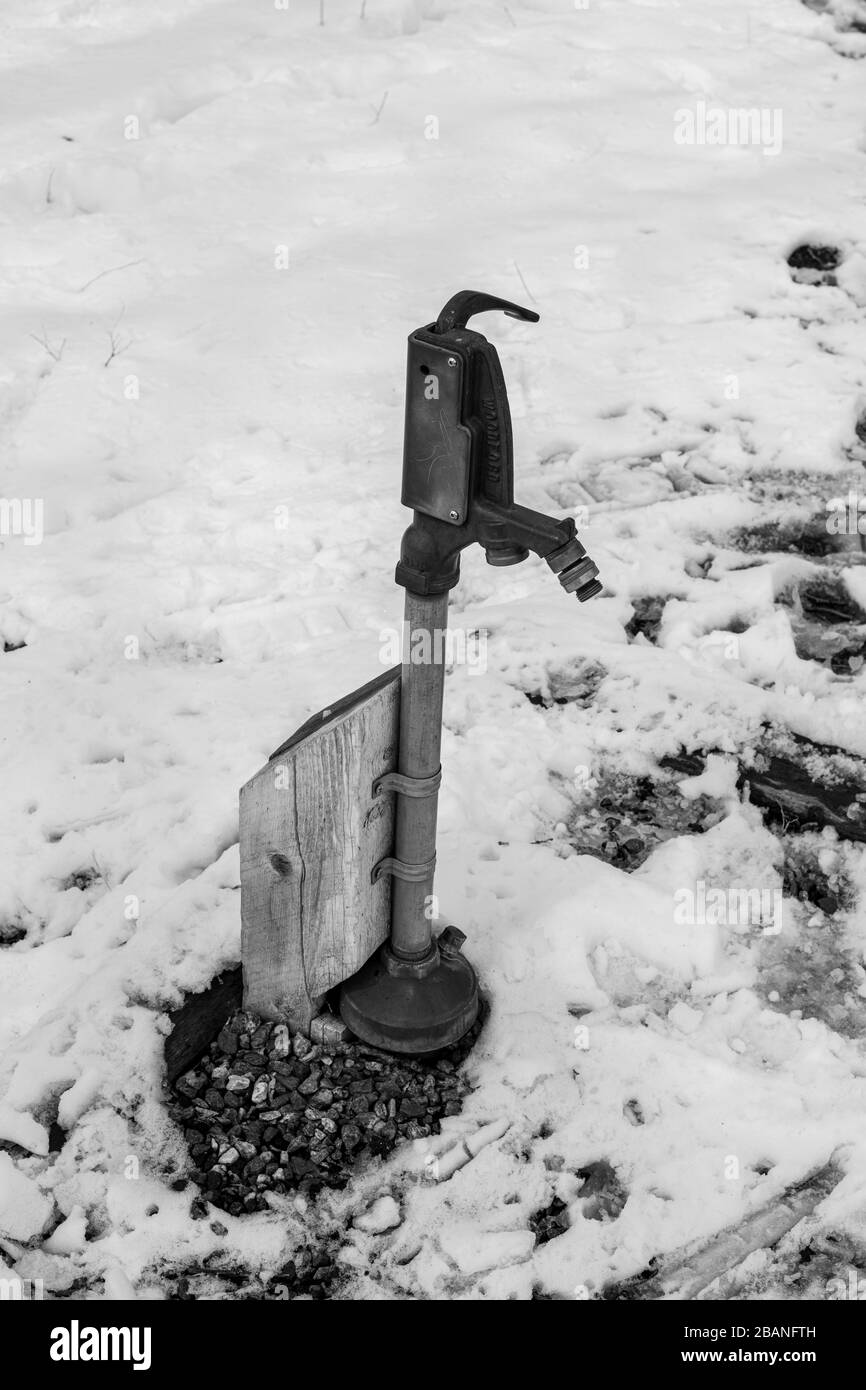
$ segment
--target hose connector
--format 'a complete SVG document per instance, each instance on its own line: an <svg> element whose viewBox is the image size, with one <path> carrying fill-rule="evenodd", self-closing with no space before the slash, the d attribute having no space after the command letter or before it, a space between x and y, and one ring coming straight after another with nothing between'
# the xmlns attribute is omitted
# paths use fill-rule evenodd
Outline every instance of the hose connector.
<svg viewBox="0 0 866 1390"><path fill-rule="evenodd" d="M545 561L556 575L565 591L575 593L579 602L583 603L601 591L603 586L598 578L598 569L576 536L564 545L545 555Z"/></svg>

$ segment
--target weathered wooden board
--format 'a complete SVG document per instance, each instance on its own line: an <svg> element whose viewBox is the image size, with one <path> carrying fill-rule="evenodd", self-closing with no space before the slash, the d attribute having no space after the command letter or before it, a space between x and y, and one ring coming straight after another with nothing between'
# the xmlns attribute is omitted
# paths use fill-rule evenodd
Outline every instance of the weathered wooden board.
<svg viewBox="0 0 866 1390"><path fill-rule="evenodd" d="M761 768L742 767L738 785L748 785L751 801L782 819L793 830L816 826L832 826L842 839L866 841L866 807L857 799L866 794L866 762L833 746L816 744L797 735L791 741L802 753L802 761L775 754L768 756ZM698 775L705 767L706 754L682 754L660 759L660 765L688 776ZM828 763L826 783L818 780L803 765L814 758ZM837 768L833 768L833 759L838 759Z"/></svg>
<svg viewBox="0 0 866 1390"><path fill-rule="evenodd" d="M188 997L180 1008L169 1015L172 1027L164 1046L167 1079L171 1085L202 1057L230 1014L241 1006L242 990L241 969L237 968L224 971L205 991Z"/></svg>
<svg viewBox="0 0 866 1390"><path fill-rule="evenodd" d="M398 665L305 723L240 791L240 858L244 1007L264 1017L288 1021L291 1027L307 1030L327 991L357 971L389 933L390 880L387 875L374 884L370 881L373 865L393 851L394 795L371 795L374 779L397 766L401 669Z"/></svg>
<svg viewBox="0 0 866 1390"><path fill-rule="evenodd" d="M810 1216L843 1176L842 1171L831 1161L779 1195L774 1201L745 1217L737 1227L723 1229L708 1240L699 1240L669 1254L636 1276L605 1288L602 1292L603 1300L693 1300L710 1291L710 1296L722 1300L735 1295L740 1279L738 1271L749 1255L760 1249L772 1249L801 1221Z"/></svg>

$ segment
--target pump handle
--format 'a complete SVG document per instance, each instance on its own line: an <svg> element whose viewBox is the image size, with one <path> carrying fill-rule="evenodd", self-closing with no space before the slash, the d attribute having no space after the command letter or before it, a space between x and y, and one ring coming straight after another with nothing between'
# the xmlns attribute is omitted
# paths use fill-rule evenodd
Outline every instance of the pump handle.
<svg viewBox="0 0 866 1390"><path fill-rule="evenodd" d="M453 295L442 309L431 331L437 334L442 334L466 327L468 319L477 314L493 310L502 310L508 316L527 322L538 322L540 316L533 311L483 292L464 290Z"/></svg>

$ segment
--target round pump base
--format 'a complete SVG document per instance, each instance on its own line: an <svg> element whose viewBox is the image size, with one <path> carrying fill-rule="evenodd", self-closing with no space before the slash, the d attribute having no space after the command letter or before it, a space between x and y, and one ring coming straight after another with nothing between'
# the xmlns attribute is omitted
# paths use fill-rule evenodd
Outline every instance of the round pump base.
<svg viewBox="0 0 866 1390"><path fill-rule="evenodd" d="M473 966L456 950L441 950L434 944L427 956L417 961L407 961L396 957L386 942L357 973L342 985L340 1000L340 1014L345 1024L363 1041L391 1052L418 1054L433 1052L457 1042L472 1027L479 1010L478 982Z"/></svg>

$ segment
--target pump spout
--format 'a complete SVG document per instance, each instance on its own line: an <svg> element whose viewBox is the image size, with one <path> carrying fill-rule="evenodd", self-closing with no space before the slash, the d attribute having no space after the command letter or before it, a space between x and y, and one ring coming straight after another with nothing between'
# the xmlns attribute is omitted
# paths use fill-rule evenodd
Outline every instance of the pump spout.
<svg viewBox="0 0 866 1390"><path fill-rule="evenodd" d="M404 534L397 571L397 582L416 595L429 596L446 592L458 582L460 551L477 542L484 549L488 563L497 566L514 565L526 559L530 551L545 559L566 592L574 592L582 603L601 591L598 569L577 537L573 518L556 519L513 502L504 506L481 498L475 500L469 519L462 527L453 527L418 512Z"/></svg>
<svg viewBox="0 0 866 1390"><path fill-rule="evenodd" d="M531 551L544 558L566 591L575 593L580 602L585 602L601 590L597 568L578 539L573 518L558 520L515 503L504 507L481 500L477 505L477 539L485 550L488 563L499 565L518 563Z"/></svg>

